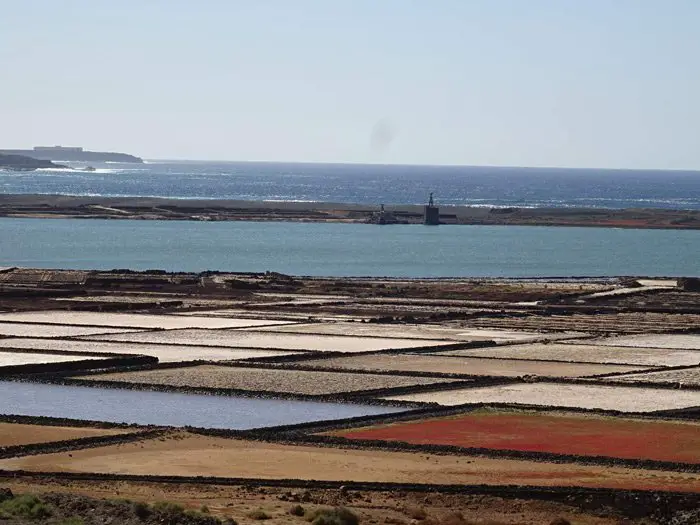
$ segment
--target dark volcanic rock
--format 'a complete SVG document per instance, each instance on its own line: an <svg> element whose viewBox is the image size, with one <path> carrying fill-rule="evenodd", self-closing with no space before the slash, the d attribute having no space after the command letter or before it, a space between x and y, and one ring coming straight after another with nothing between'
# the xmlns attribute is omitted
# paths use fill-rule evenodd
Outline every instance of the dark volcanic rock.
<svg viewBox="0 0 700 525"><path fill-rule="evenodd" d="M678 287L685 291L690 292L700 292L700 278L685 277L678 279Z"/></svg>
<svg viewBox="0 0 700 525"><path fill-rule="evenodd" d="M43 160L21 155L6 155L0 153L0 168L23 171L29 171L42 168L66 168L66 166L56 164L48 160Z"/></svg>
<svg viewBox="0 0 700 525"><path fill-rule="evenodd" d="M10 488L0 487L0 502L2 502L9 499L13 499L14 495Z"/></svg>

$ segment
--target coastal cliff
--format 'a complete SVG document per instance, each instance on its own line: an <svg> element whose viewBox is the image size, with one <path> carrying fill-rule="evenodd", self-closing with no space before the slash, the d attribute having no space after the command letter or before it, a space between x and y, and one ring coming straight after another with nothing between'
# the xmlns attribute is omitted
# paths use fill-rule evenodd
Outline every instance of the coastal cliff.
<svg viewBox="0 0 700 525"><path fill-rule="evenodd" d="M60 165L48 160L39 159L23 155L7 154L0 153L0 169L6 169L22 171L31 171L44 168L66 168L66 166Z"/></svg>

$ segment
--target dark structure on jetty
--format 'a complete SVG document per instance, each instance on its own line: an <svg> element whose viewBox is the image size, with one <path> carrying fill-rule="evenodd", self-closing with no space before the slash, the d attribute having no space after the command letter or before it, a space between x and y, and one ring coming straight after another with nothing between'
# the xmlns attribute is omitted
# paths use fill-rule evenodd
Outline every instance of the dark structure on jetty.
<svg viewBox="0 0 700 525"><path fill-rule="evenodd" d="M429 196L429 200L428 204L424 208L424 225L440 225L440 219L439 208L434 205L433 192L431 192Z"/></svg>
<svg viewBox="0 0 700 525"><path fill-rule="evenodd" d="M367 222L374 224L384 225L389 224L408 224L406 218L400 219L394 213L385 210L384 204L380 204L380 211L372 213Z"/></svg>
<svg viewBox="0 0 700 525"><path fill-rule="evenodd" d="M423 206L423 214L419 213L419 208L416 206L404 206L404 209L390 211L385 209L384 203L380 205L380 209L371 213L364 221L371 224L385 225L392 224L417 224L422 220L423 224L428 225L438 225L442 223L441 219L446 218L452 222L456 222L456 215L440 215L438 207L434 203L432 191L429 196L429 200L427 205Z"/></svg>

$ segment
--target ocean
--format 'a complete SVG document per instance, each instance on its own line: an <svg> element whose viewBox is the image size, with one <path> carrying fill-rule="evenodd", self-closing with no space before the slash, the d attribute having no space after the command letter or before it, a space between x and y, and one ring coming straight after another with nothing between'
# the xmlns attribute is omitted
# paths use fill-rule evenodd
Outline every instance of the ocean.
<svg viewBox="0 0 700 525"><path fill-rule="evenodd" d="M42 170L26 173L0 172L0 193L84 195L89 196L138 196L275 201L328 202L370 204L422 204L433 191L439 205L465 205L495 207L578 207L700 209L700 171L666 171L536 168L424 166L281 163L209 162L170 162L152 161L144 165L122 164L96 164L97 172Z"/></svg>

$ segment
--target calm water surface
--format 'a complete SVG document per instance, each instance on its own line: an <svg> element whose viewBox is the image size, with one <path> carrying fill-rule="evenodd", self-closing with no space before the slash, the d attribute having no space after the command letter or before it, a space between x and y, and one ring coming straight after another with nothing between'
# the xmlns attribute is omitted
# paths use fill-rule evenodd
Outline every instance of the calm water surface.
<svg viewBox="0 0 700 525"><path fill-rule="evenodd" d="M239 430L388 413L406 410L400 408L347 404L216 396L84 387L0 381L0 413L16 415L62 417L66 418L147 425L186 426Z"/></svg>
<svg viewBox="0 0 700 525"><path fill-rule="evenodd" d="M75 269L102 269L125 268L140 270L198 271L211 270L249 272L274 271L296 275L329 276L459 277L543 277L640 275L657 276L700 276L700 231L508 226L447 226L400 225L382 226L355 224L268 222L218 222L2 218L0 222L0 266L16 266Z"/></svg>

